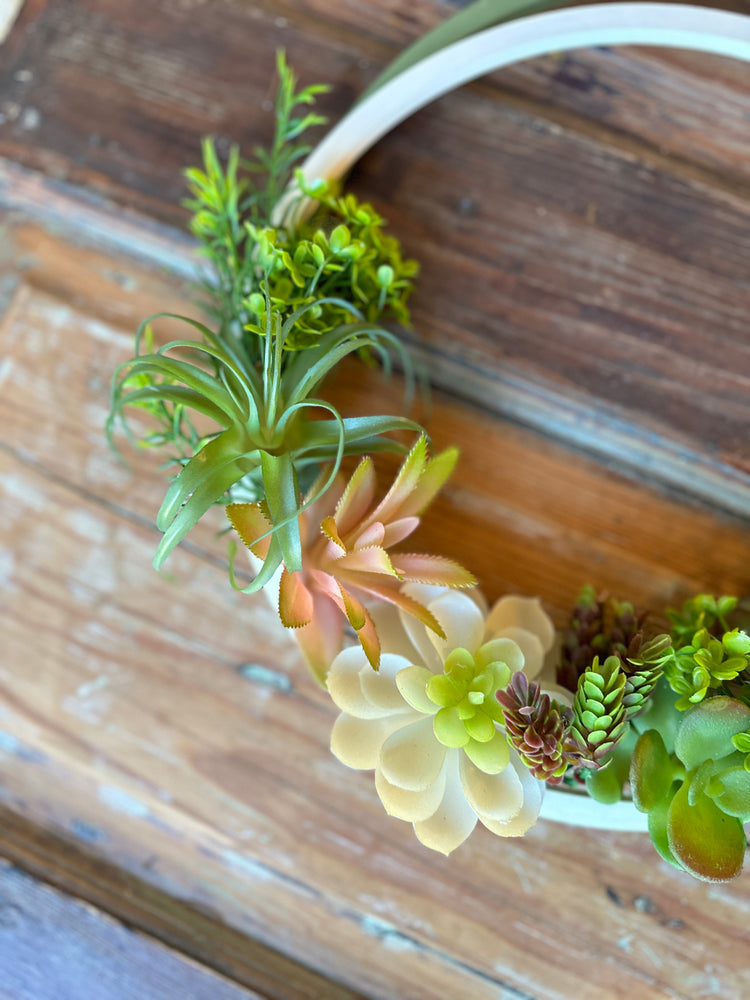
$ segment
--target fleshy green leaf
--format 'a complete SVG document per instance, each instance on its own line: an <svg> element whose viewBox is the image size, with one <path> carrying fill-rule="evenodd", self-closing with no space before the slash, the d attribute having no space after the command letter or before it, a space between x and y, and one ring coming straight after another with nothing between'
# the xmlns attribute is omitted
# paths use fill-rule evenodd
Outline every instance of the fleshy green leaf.
<svg viewBox="0 0 750 1000"><path fill-rule="evenodd" d="M434 729L435 735L440 742L447 747L458 748L465 746L469 741L470 737L455 707L440 709L434 717Z"/></svg>
<svg viewBox="0 0 750 1000"><path fill-rule="evenodd" d="M498 774L508 765L510 758L509 744L504 734L496 729L494 736L489 741L481 742L471 740L463 746L465 753L476 767L487 774Z"/></svg>
<svg viewBox="0 0 750 1000"><path fill-rule="evenodd" d="M732 737L750 728L750 708L735 699L720 696L708 699L687 712L678 731L675 742L675 752L688 771L692 771L708 759L719 759L733 752Z"/></svg>
<svg viewBox="0 0 750 1000"><path fill-rule="evenodd" d="M694 806L689 803L689 780L686 780L674 797L668 811L667 825L668 845L677 861L688 871L699 879L712 882L727 881L739 875L743 864L746 842L742 824L737 818L727 815L707 796L700 796Z"/></svg>
<svg viewBox="0 0 750 1000"><path fill-rule="evenodd" d="M674 767L660 733L655 730L649 730L640 736L636 744L631 761L630 777L632 794L634 804L640 811L649 812L668 796L673 782Z"/></svg>

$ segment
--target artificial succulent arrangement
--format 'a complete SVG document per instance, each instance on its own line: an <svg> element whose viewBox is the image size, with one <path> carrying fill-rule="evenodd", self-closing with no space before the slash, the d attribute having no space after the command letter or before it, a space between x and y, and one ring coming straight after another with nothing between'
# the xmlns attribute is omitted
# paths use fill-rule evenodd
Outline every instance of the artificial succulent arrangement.
<svg viewBox="0 0 750 1000"><path fill-rule="evenodd" d="M163 534L153 562L157 569L208 509L223 504L230 533L230 580L247 593L264 590L339 712L330 737L333 754L352 768L374 770L376 791L389 815L410 822L423 845L448 854L466 839L478 822L497 836L522 836L536 821L549 786L612 804L625 797L647 815L650 837L663 859L703 880L728 880L742 870L750 808L750 643L734 598L699 595L667 614L669 627L659 628L630 604L586 587L560 635L537 599L507 595L489 608L470 572L450 559L401 549L457 463L455 448L431 456L428 435L404 415L344 416L322 395L324 380L350 355L389 366L394 358L412 382L414 369L398 336L381 323L409 323L408 300L418 265L405 257L375 210L326 180L310 180L295 170L308 152L306 131L323 120L309 109L322 87L300 88L281 54L273 144L246 161L234 147L222 165L212 140L204 142L202 167L187 170L191 229L209 266L201 290L204 321L178 316L188 334L157 347L152 318L137 332L135 354L114 372L109 436L121 425L137 445L161 449L173 474L156 521ZM378 495L374 455L386 450L403 453L403 462L388 490ZM238 541L244 545L255 577L244 587L234 562ZM347 481L342 474L343 460L360 459Z"/></svg>

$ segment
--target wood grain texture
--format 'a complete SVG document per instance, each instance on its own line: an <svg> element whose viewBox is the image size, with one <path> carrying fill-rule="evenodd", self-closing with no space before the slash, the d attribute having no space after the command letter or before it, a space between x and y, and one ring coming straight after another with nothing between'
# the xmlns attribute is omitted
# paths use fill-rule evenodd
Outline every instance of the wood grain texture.
<svg viewBox="0 0 750 1000"><path fill-rule="evenodd" d="M387 137L355 170L351 186L392 220L408 251L424 263L420 289L414 301L415 345L435 382L461 399L482 399L484 407L744 516L750 503L750 350L748 342L750 231L747 117L750 105L746 66L701 55L637 49L571 53L516 66L441 100ZM447 15L453 6L429 0L333 3L328 0L222 0L209 4L193 0L76 0L58 4L29 2L0 57L0 85L5 96L0 125L0 154L171 223L183 224L181 168L194 160L203 133L248 148L268 136L273 50L283 44L305 83L324 77L335 84L322 107L335 120L396 50Z"/></svg>
<svg viewBox="0 0 750 1000"><path fill-rule="evenodd" d="M408 826L385 817L369 775L345 771L327 750L334 707L303 670L292 641L259 598L245 598L230 589L223 564L223 546L207 525L173 556L163 577L149 569L157 537L152 520L164 487L154 456L142 453L128 472L108 454L99 428L106 410L107 374L128 350L135 318L187 295L179 280L133 262L17 218L6 220L5 246L15 287L1 327L3 350L0 550L3 554L4 603L0 609L0 764L4 807L70 839L191 910L208 911L239 933L365 997L410 1000L470 996L480 999L626 998L743 998L749 986L743 952L746 880L719 889L698 884L658 861L646 837L579 831L542 823L521 841L499 841L481 830L447 862L420 847ZM462 558L476 571L491 598L507 589L540 594L558 619L581 583L590 579L640 600L669 600L697 587L749 591L747 525L660 496L530 433L437 395L431 427L437 446L457 442L464 454L461 472L425 523L421 544ZM347 412L396 401L397 390L352 366L332 390ZM175 941L174 920L160 898L150 901L165 939L192 950L189 932ZM221 954L221 968L262 993L269 984ZM454 531L456 513L464 515L462 537ZM96 884L96 864L82 882Z"/></svg>
<svg viewBox="0 0 750 1000"><path fill-rule="evenodd" d="M75 823L70 836L62 837L32 824L6 808L0 807L0 853L20 868L71 897L78 898L115 918L129 928L135 928L173 949L189 954L196 960L227 978L262 992L263 1000L360 1000L361 995L316 974L231 928L208 909L188 905L144 880L136 878L102 857L91 856L92 845L101 844L100 830ZM47 1000L47 996L39 991L30 1000ZM105 933L110 925L99 921ZM50 1000L57 1000L58 994L50 992ZM90 995L84 991L72 999ZM159 950L154 949L157 966ZM144 995L151 997L153 988ZM193 1000L192 991L186 995Z"/></svg>
<svg viewBox="0 0 750 1000"><path fill-rule="evenodd" d="M93 908L63 895L0 859L0 999L5 1000L137 1000L152 996L173 1000L263 1000L259 993L251 993L135 931L128 929Z"/></svg>
<svg viewBox="0 0 750 1000"><path fill-rule="evenodd" d="M0 579L0 854L272 1000L498 1000L695 1000L747 998L747 876L726 887L701 886L660 862L644 836L603 834L541 823L520 841L499 841L480 829L448 862L419 846L408 826L385 817L370 776L342 769L327 749L334 707L303 670L294 645L263 601L234 593L227 580L221 513L200 526L157 576L149 567L158 536L152 523L165 489L157 455L127 452L130 469L110 455L103 436L110 372L130 353L133 331L144 317L163 308L190 311L191 244L169 224L183 224L181 172L206 131L248 147L268 137L273 49L284 44L303 81L332 80L324 108L335 119L397 49L437 22L454 6L432 0L210 0L28 0L0 55ZM439 385L428 424L436 446L460 445L460 469L420 529L419 547L453 556L473 568L490 600L508 591L540 595L558 624L585 581L657 608L698 590L750 593L750 409L747 77L732 63L641 49L556 56L497 74L427 109L372 151L352 175L353 189L376 204L424 267L412 340ZM400 387L351 364L331 387L331 397L347 414L401 409Z"/></svg>

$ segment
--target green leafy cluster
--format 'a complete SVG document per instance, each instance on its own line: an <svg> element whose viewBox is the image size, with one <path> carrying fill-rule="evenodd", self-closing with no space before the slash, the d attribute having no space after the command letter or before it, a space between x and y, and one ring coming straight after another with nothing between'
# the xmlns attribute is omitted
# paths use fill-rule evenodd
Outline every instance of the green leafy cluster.
<svg viewBox="0 0 750 1000"><path fill-rule="evenodd" d="M738 628L730 628L730 618L738 602L734 597L701 594L685 602L681 609L667 611L672 627L672 648L665 651L662 702L668 697L670 712L657 716L647 710L640 718L640 735L633 751L629 776L634 804L648 814L650 835L657 850L667 861L703 880L722 881L735 877L742 868L746 845L743 824L750 821L750 681L750 636Z"/></svg>
<svg viewBox="0 0 750 1000"><path fill-rule="evenodd" d="M581 744L586 747L586 757L592 764L601 765L627 730L627 710L623 702L626 690L626 677L618 657L610 656L600 665L598 657L580 678L573 708L572 733Z"/></svg>
<svg viewBox="0 0 750 1000"><path fill-rule="evenodd" d="M727 617L737 606L737 598L732 596L724 596L717 598L709 594L699 594L685 601L681 609L667 609L667 616L672 625L671 632L676 647L686 644L698 632L703 629L714 630L717 625L724 631L728 631Z"/></svg>
<svg viewBox="0 0 750 1000"><path fill-rule="evenodd" d="M434 732L439 742L449 747L464 747L472 740L482 743L488 742L496 736L495 722L503 722L502 710L495 697L495 693L507 684L510 678L510 670L506 664L486 657L482 647L475 657L468 650L461 648L454 649L445 661L444 672L431 677L426 686L427 697L439 708L434 718Z"/></svg>
<svg viewBox="0 0 750 1000"><path fill-rule="evenodd" d="M294 313L298 316L285 341L284 350L306 348L333 327L351 321L351 306L369 323L388 318L408 326L409 313L406 305L418 267L416 261L403 258L398 240L384 232L384 221L370 205L360 203L353 194L338 197L332 184L319 180L307 186L299 173L297 177L299 196L309 198L318 206L311 218L290 223L294 212L286 212L284 221L274 219L274 209L294 173L294 168L311 147L301 139L306 130L326 120L312 111L298 116L295 109L311 105L324 86L311 86L298 91L294 75L280 53L276 61L280 81L275 107L276 128L270 150L255 148L252 160L242 160L237 146L230 149L226 167L222 166L211 138L203 141L203 165L185 171L191 196L185 203L192 213L190 228L213 268L203 285L204 308L215 321L221 336L231 333L245 340L246 351L259 357L258 338L265 336L268 308L279 311L283 322Z"/></svg>
<svg viewBox="0 0 750 1000"><path fill-rule="evenodd" d="M321 205L312 222L303 222L294 230L248 225L248 232L257 245L257 258L267 276L267 284L263 294L256 292L246 299L244 305L256 319L245 328L262 336L265 327L267 303L287 314L309 306L296 324L286 344L287 350L311 346L324 332L348 319L346 302L351 301L369 322L374 322L385 315L405 325L409 324L409 312L406 304L418 266L415 261L402 258L399 241L383 232L384 221L369 204L360 204L353 195L335 198L326 184L307 189L300 179L301 189ZM326 226L318 225L322 209Z"/></svg>
<svg viewBox="0 0 750 1000"><path fill-rule="evenodd" d="M747 669L750 658L750 637L738 629L725 632L721 638L714 637L705 626L696 632L689 643L676 650L665 669L666 676L673 690L681 696L676 707L683 710L703 700L710 691L725 689L726 682L734 680Z"/></svg>
<svg viewBox="0 0 750 1000"><path fill-rule="evenodd" d="M237 335L252 318L245 303L248 297L258 290L264 275L256 262L256 243L247 225L262 226L269 224L274 207L293 175L294 169L312 148L303 138L309 128L326 123L323 116L304 110L315 102L317 96L330 88L324 85L314 85L298 90L295 75L286 62L283 51L277 57L278 88L275 103L275 128L270 148L256 147L250 160L242 160L238 146L231 146L225 168L221 165L213 140L207 137L202 144L203 166L188 168L185 173L191 197L183 203L191 211L190 230L199 242L202 255L210 261L210 271L203 283L203 308L216 324L219 336ZM250 354L258 355L257 348L249 339Z"/></svg>

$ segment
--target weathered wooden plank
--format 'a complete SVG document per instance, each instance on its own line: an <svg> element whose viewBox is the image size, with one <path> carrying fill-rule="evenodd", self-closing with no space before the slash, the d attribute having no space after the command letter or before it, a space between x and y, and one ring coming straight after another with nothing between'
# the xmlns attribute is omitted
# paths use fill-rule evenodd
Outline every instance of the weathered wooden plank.
<svg viewBox="0 0 750 1000"><path fill-rule="evenodd" d="M167 1000L189 997L193 1000L264 1000L259 993L247 991L145 936L118 923L95 909L42 884L0 858L0 996L6 1000L79 1000L84 996L92 1000L141 1000L145 996L158 996Z"/></svg>
<svg viewBox="0 0 750 1000"><path fill-rule="evenodd" d="M245 598L229 589L220 559L223 549L208 529L175 555L169 569L181 587L148 568L156 537L150 523L163 485L150 455L139 456L135 481L107 455L98 425L105 410L107 371L128 342L132 318L153 299L178 300L181 287L120 258L77 247L30 224L15 223L6 242L25 265L2 329L4 358L0 421L5 430L0 484L5 602L0 610L4 646L0 670L0 760L4 803L15 812L74 838L119 867L193 907L206 907L232 928L370 997L422 1000L467 995L485 998L628 997L743 997L747 986L741 931L747 892L743 881L719 890L697 884L657 861L645 837L570 830L542 824L520 842L500 842L480 832L447 863L419 847L407 826L385 817L368 776L342 770L327 751L333 706L302 669L292 642L258 598ZM421 543L461 558L476 571L491 598L506 589L540 593L557 617L586 578L641 600L665 601L691 588L749 590L747 527L660 497L527 432L437 396L432 424L437 447L455 441L464 451L462 474L427 520ZM394 404L397 388L363 380L351 368L333 389L343 407ZM463 512L461 538L455 530L457 512Z"/></svg>
<svg viewBox="0 0 750 1000"><path fill-rule="evenodd" d="M525 62L506 69L493 78L499 87L507 88L521 103L530 99L542 101L548 113L560 123L571 123L565 112L575 116L578 130L583 118L599 136L603 125L616 131L624 143L631 139L644 157L643 143L649 143L653 157L682 174L695 171L696 178L706 179L705 171L710 172L711 184L723 179L731 186L746 185L750 177L747 153L747 116L750 103L747 65L741 61L677 50L634 48L581 50Z"/></svg>
<svg viewBox="0 0 750 1000"><path fill-rule="evenodd" d="M0 854L41 880L108 913L128 927L136 928L176 950L185 953L227 978L260 991L267 1000L358 1000L360 995L295 963L228 926L208 909L191 906L91 853L102 840L102 830L80 823L74 825L72 832L76 839L57 836L22 819L19 815L0 807Z"/></svg>
<svg viewBox="0 0 750 1000"><path fill-rule="evenodd" d="M697 996L718 978L725 996L742 997L741 930L734 922L745 897L742 883L719 896L658 863L646 838L539 827L521 842L501 843L481 833L448 864L419 848L407 827L385 818L367 776L343 772L326 750L332 709L295 662L292 649L258 601L242 609L224 599L224 575L183 554L193 585L179 595L144 566L144 532L111 517L110 563L122 567L115 592L100 554L64 530L74 520L96 523L95 511L64 485L45 484L43 475L3 462L3 484L24 482L26 496L47 498L35 517L50 529L34 531L5 500L7 528L23 539L2 619L6 648L2 677L3 784L6 803L32 819L86 835L121 866L196 905L209 906L238 929L375 997L439 998L446 995L562 997L569 996ZM243 677L226 651L241 646L268 671ZM618 908L605 887L651 901ZM632 933L631 953L617 943ZM659 920L636 909L639 904L659 914ZM706 977L705 964L716 964L716 976ZM580 968L587 968L588 984L579 983Z"/></svg>
<svg viewBox="0 0 750 1000"><path fill-rule="evenodd" d="M749 255L745 68L699 56L605 50L537 61L451 96L405 125L367 158L352 179L354 189L395 220L408 250L424 262L421 290L415 300L416 338L435 381L467 399L483 398L486 407L646 473L743 514L750 496L746 263ZM30 3L6 47L3 72L8 104L0 131L0 153L182 224L180 168L195 157L201 133L209 131L248 147L269 133L268 100L274 48L283 43L306 81L327 76L336 86L322 104L336 118L394 49L445 16L450 6L423 0L406 8L388 3L332 5L326 0L209 5L171 2L118 4L111 0L82 0L70 5Z"/></svg>

